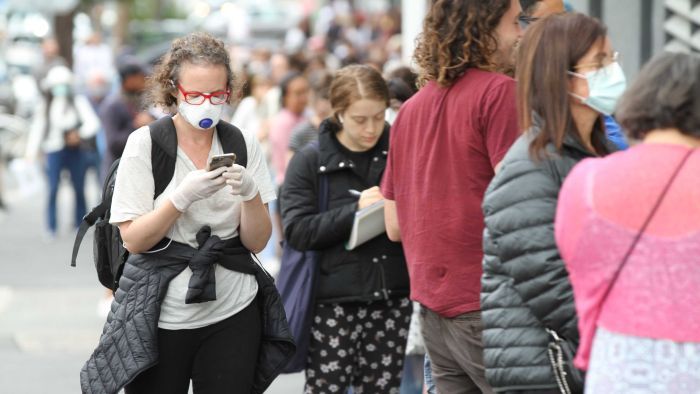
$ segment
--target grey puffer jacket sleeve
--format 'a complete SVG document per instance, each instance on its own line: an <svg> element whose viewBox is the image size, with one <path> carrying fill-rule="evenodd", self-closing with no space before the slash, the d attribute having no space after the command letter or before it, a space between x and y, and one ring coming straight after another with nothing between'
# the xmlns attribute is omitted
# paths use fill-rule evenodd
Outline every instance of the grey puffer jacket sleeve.
<svg viewBox="0 0 700 394"><path fill-rule="evenodd" d="M125 265L117 292L97 347L80 372L80 381L83 394L115 394L136 376L157 363L158 352L156 336L157 326L160 313L160 303L166 292L169 281L177 275L186 266L186 262L176 266L172 266L159 270L154 269L142 255L133 255Z"/></svg>
<svg viewBox="0 0 700 394"><path fill-rule="evenodd" d="M533 161L529 155L528 148L531 137L524 135L518 139L505 158L501 168L487 190L483 205L485 217L483 268L481 302L484 327L483 337L485 348L484 353L487 379L496 390L514 390L556 388L547 353L548 336L543 328L551 328L573 343L578 344L577 321L571 286L565 266L558 252L554 237L554 219L561 182L572 168L586 154L566 148L561 154L554 153L540 161Z"/></svg>

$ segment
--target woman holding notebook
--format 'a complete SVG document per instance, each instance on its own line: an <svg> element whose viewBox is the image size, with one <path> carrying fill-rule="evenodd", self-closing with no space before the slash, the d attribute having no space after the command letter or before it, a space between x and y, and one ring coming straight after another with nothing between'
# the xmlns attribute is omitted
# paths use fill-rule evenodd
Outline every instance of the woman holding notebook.
<svg viewBox="0 0 700 394"><path fill-rule="evenodd" d="M390 241L384 233L349 250L345 248L351 234L356 212L384 199L378 188L386 163L390 129L383 118L389 102L389 93L385 81L377 71L368 66L352 65L339 70L334 77L330 92L333 115L320 124L318 144L312 143L296 154L290 162L280 197L285 237L288 243L297 250L315 250L319 252L320 271L317 282L315 315L313 320L306 377L305 393L328 392L345 392L351 385L358 392L388 393L398 391L412 307L409 301L409 280L401 245ZM327 210L319 209L322 176L327 185Z"/></svg>

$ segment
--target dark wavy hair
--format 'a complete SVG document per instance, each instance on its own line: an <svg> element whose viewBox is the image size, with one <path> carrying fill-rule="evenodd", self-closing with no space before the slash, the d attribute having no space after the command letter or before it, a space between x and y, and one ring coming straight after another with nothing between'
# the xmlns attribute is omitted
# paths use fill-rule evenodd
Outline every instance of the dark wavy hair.
<svg viewBox="0 0 700 394"><path fill-rule="evenodd" d="M149 101L153 104L171 112L176 104L177 86L181 66L186 63L202 65L220 65L225 68L227 76L227 88L231 90L231 98L241 88L234 83L234 76L228 51L222 41L206 33L196 32L174 40L169 51L164 55L159 64L157 64L151 77L147 79L147 89Z"/></svg>
<svg viewBox="0 0 700 394"><path fill-rule="evenodd" d="M642 68L634 82L623 96L617 110L617 118L630 137L640 140L644 138L648 132L657 129L666 129L673 128L677 129L683 134L696 138L700 138L700 55L696 54L670 53L666 52L658 55Z"/></svg>
<svg viewBox="0 0 700 394"><path fill-rule="evenodd" d="M419 85L422 86L431 80L443 87L451 86L468 68L476 68L495 72L499 68L495 58L498 48L498 41L494 31L511 4L511 0L432 0L430 9L424 21L422 34L417 38L414 58L419 68Z"/></svg>

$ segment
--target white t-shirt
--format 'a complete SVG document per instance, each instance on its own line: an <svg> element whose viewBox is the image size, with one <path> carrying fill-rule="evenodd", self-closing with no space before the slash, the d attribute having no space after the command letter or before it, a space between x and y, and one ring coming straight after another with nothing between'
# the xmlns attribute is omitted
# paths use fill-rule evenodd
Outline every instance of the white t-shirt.
<svg viewBox="0 0 700 394"><path fill-rule="evenodd" d="M150 131L147 126L134 131L129 137L119 165L112 202L110 223L115 224L135 219L153 210L165 202L188 173L197 169L187 155L178 147L174 177L161 195L153 202L154 184L151 165L151 144ZM171 281L161 307L161 312L158 327L166 329L189 329L202 327L218 322L239 312L251 303L257 294L257 283L254 276L228 270L216 264L215 268L216 284L216 301L185 305L185 298L192 271L188 267ZM213 234L225 240L237 236L241 213L241 197L230 195L230 187L226 186L212 196L194 203L177 220L166 236L173 240L198 248L195 235L203 225L210 225ZM243 131L248 154L247 169L257 184L264 204L276 198L273 184L259 145L255 137ZM208 157L223 153L216 131Z"/></svg>

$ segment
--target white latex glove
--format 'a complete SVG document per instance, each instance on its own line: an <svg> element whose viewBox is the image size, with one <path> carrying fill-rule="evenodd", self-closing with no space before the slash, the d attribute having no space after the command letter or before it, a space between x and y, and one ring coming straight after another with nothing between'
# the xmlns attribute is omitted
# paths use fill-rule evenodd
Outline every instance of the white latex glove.
<svg viewBox="0 0 700 394"><path fill-rule="evenodd" d="M226 180L221 175L227 169L222 167L212 171L198 170L188 173L173 193L170 198L173 204L178 211L182 212L186 211L193 202L210 197L226 185Z"/></svg>
<svg viewBox="0 0 700 394"><path fill-rule="evenodd" d="M256 197L258 193L258 188L253 178L246 170L246 168L237 164L227 167L227 171L223 173L222 177L226 179L226 183L232 188L231 194L240 196L243 201L248 201Z"/></svg>

